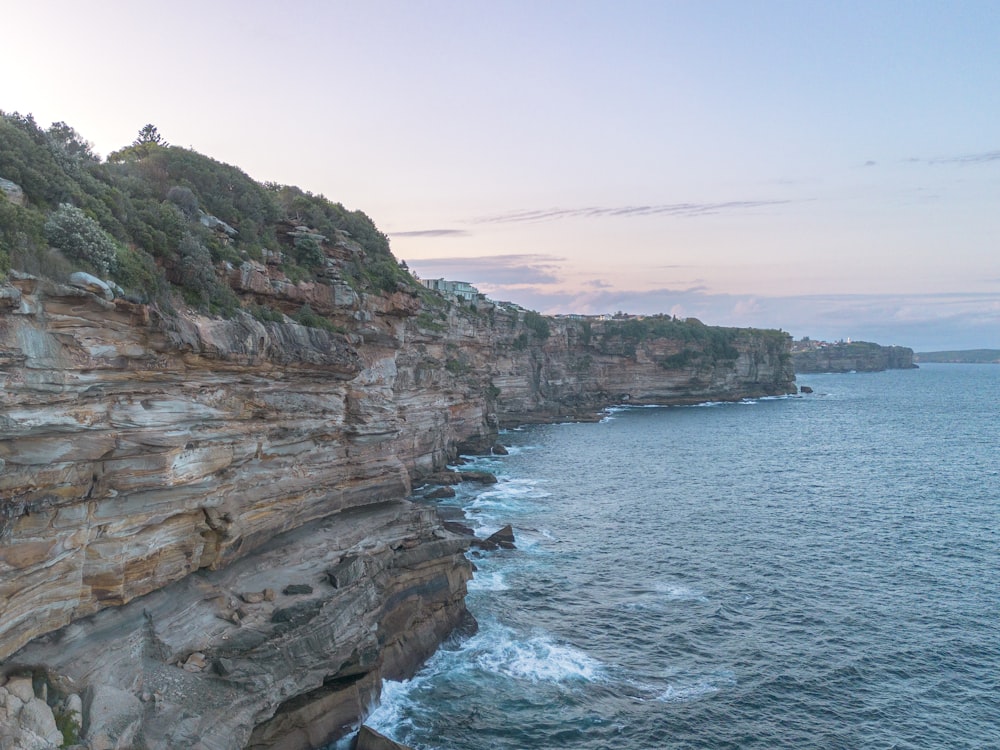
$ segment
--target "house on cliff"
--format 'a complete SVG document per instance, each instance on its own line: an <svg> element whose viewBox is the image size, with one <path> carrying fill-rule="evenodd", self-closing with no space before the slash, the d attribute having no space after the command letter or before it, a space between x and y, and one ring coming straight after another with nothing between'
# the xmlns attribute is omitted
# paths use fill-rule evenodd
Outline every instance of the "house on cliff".
<svg viewBox="0 0 1000 750"><path fill-rule="evenodd" d="M466 301L473 301L481 296L479 290L468 282L447 280L443 278L437 279L420 279L420 283L429 289L443 293L455 296Z"/></svg>

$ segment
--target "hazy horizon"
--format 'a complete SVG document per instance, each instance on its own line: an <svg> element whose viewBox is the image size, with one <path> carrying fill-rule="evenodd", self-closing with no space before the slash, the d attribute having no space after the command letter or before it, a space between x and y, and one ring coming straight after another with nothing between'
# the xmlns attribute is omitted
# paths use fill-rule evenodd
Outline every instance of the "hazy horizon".
<svg viewBox="0 0 1000 750"><path fill-rule="evenodd" d="M168 7L112 1L84 11L64 0L42 0L5 9L10 36L0 80L0 109L71 124L102 156L131 142L143 124L154 123L166 140L240 167L256 179L293 184L364 211L391 237L393 253L422 276L467 280L491 296L547 313L669 313L713 324L781 328L800 338L868 340L930 350L1000 348L1000 133L1000 101L987 92L1000 90L1000 4L987 2L659 3L303 2L280 7L265 2L171 3Z"/></svg>

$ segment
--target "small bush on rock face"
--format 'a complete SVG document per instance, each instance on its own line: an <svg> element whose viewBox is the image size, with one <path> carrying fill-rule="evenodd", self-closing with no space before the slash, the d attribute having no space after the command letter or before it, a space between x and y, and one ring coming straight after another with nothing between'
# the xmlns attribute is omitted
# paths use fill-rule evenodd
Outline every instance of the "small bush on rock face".
<svg viewBox="0 0 1000 750"><path fill-rule="evenodd" d="M524 316L524 325L531 330L539 339L544 340L550 336L550 328L547 319L538 313L533 311L527 311Z"/></svg>
<svg viewBox="0 0 1000 750"><path fill-rule="evenodd" d="M44 226L45 237L51 245L61 250L67 257L86 263L102 275L106 276L115 269L119 247L114 239L101 228L99 224L79 209L69 204L63 203L49 217Z"/></svg>
<svg viewBox="0 0 1000 750"><path fill-rule="evenodd" d="M167 193L166 200L176 206L190 219L196 219L198 215L199 206L197 198L193 192L189 188L181 186L173 186Z"/></svg>

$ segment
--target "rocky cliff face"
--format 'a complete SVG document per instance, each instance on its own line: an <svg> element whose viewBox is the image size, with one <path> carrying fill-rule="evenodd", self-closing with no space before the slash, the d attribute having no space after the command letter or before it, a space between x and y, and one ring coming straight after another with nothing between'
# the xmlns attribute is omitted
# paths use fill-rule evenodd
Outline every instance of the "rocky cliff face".
<svg viewBox="0 0 1000 750"><path fill-rule="evenodd" d="M251 267L229 281L240 292L302 298L338 319L344 334L243 315L227 321L188 314L159 315L147 307L21 276L0 290L0 666L0 712L11 746L33 747L25 717L44 704L70 735L78 729L89 747L319 748L358 717L377 693L381 678L407 675L465 618L466 541L446 531L431 509L404 501L415 481L446 464L460 446L489 446L502 422L585 414L610 403L672 403L792 392L788 336L774 332L733 330L721 340L696 329L686 342L643 329L577 321L549 321L545 331L525 325L524 311L469 308L401 293L370 296L300 285L284 290L258 283ZM19 696L29 675L35 696Z"/></svg>
<svg viewBox="0 0 1000 750"><path fill-rule="evenodd" d="M918 366L913 363L914 353L910 348L898 346L883 346L868 342L852 342L835 344L799 352L793 354L794 369L796 373L845 372L875 372L891 369L913 369Z"/></svg>

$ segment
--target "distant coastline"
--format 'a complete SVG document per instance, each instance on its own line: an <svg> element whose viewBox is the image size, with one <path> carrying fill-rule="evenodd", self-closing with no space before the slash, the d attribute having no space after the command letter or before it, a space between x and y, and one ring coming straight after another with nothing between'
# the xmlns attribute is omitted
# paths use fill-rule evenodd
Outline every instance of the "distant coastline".
<svg viewBox="0 0 1000 750"><path fill-rule="evenodd" d="M972 349L970 350L936 351L932 352L919 352L914 355L915 361L923 363L955 363L978 364L1000 364L1000 349Z"/></svg>
<svg viewBox="0 0 1000 750"><path fill-rule="evenodd" d="M792 359L796 374L828 372L875 372L891 369L913 369L918 366L914 363L914 351L908 347L894 346L882 346L873 342L843 341L832 343L816 341L805 338L792 344Z"/></svg>

